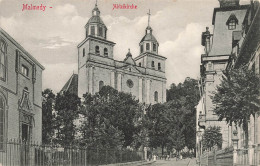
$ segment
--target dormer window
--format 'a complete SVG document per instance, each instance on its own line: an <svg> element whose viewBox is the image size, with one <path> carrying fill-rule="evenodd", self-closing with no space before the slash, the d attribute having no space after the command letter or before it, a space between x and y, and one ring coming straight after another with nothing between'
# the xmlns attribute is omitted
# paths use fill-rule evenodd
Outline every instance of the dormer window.
<svg viewBox="0 0 260 166"><path fill-rule="evenodd" d="M95 49L95 54L100 54L99 47L100 46L96 46Z"/></svg>
<svg viewBox="0 0 260 166"><path fill-rule="evenodd" d="M146 50L150 50L150 43L146 43Z"/></svg>
<svg viewBox="0 0 260 166"><path fill-rule="evenodd" d="M228 28L229 30L233 30L236 29L236 25L235 20L230 20L230 22L228 24Z"/></svg>
<svg viewBox="0 0 260 166"><path fill-rule="evenodd" d="M141 61L139 64L139 67L141 67Z"/></svg>
<svg viewBox="0 0 260 166"><path fill-rule="evenodd" d="M91 35L95 35L95 26L91 26Z"/></svg>
<svg viewBox="0 0 260 166"><path fill-rule="evenodd" d="M104 56L107 57L108 55L108 49L106 48L104 48Z"/></svg>
<svg viewBox="0 0 260 166"><path fill-rule="evenodd" d="M226 23L226 25L227 25L229 30L233 30L236 29L236 24L238 24L238 20L234 14L231 14Z"/></svg>

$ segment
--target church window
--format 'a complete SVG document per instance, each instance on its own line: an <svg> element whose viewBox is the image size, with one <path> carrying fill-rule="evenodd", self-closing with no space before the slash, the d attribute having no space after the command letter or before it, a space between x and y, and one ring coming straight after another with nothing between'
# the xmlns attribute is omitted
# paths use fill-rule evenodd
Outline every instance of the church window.
<svg viewBox="0 0 260 166"><path fill-rule="evenodd" d="M99 27L99 36L103 36L103 28L101 27Z"/></svg>
<svg viewBox="0 0 260 166"><path fill-rule="evenodd" d="M132 88L134 85L133 81L130 79L128 79L127 82L127 86L130 88Z"/></svg>
<svg viewBox="0 0 260 166"><path fill-rule="evenodd" d="M107 36L107 30L105 30L105 39Z"/></svg>
<svg viewBox="0 0 260 166"><path fill-rule="evenodd" d="M141 61L139 64L139 67L141 67Z"/></svg>
<svg viewBox="0 0 260 166"><path fill-rule="evenodd" d="M91 35L95 35L95 27L93 26L91 26Z"/></svg>
<svg viewBox="0 0 260 166"><path fill-rule="evenodd" d="M150 43L146 43L146 50L150 50Z"/></svg>
<svg viewBox="0 0 260 166"><path fill-rule="evenodd" d="M6 80L6 45L3 40L0 40L0 79L4 81Z"/></svg>
<svg viewBox="0 0 260 166"><path fill-rule="evenodd" d="M140 50L141 53L143 53L143 45L141 45Z"/></svg>
<svg viewBox="0 0 260 166"><path fill-rule="evenodd" d="M106 56L107 58L108 54L108 49L106 48L104 48L104 56Z"/></svg>
<svg viewBox="0 0 260 166"><path fill-rule="evenodd" d="M99 47L100 46L96 46L95 48L95 52L96 54L100 54Z"/></svg>
<svg viewBox="0 0 260 166"><path fill-rule="evenodd" d="M21 72L23 75L28 77L29 75L29 71L28 67L27 67L24 65L22 65Z"/></svg>
<svg viewBox="0 0 260 166"><path fill-rule="evenodd" d="M156 51L156 45L157 44L153 43L153 51Z"/></svg>
<svg viewBox="0 0 260 166"><path fill-rule="evenodd" d="M154 101L157 102L158 102L158 92L156 90L154 93Z"/></svg>
<svg viewBox="0 0 260 166"><path fill-rule="evenodd" d="M99 81L99 92L101 90L104 85L104 82L103 81Z"/></svg>
<svg viewBox="0 0 260 166"><path fill-rule="evenodd" d="M5 107L4 100L0 95L0 150L3 150L4 148L4 131L5 129L4 130L5 125L4 127L5 119Z"/></svg>
<svg viewBox="0 0 260 166"><path fill-rule="evenodd" d="M151 66L151 67L155 67L155 65L154 61L152 61Z"/></svg>
<svg viewBox="0 0 260 166"><path fill-rule="evenodd" d="M85 55L85 48L83 48L83 58Z"/></svg>
<svg viewBox="0 0 260 166"><path fill-rule="evenodd" d="M158 63L158 70L161 70L161 65L162 64Z"/></svg>

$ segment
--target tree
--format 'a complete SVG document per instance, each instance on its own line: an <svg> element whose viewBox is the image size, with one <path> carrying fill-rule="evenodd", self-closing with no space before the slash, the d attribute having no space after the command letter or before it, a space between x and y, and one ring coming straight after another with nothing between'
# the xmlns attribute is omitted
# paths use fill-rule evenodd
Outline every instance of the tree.
<svg viewBox="0 0 260 166"><path fill-rule="evenodd" d="M121 144L125 147L131 145L133 141L133 137L136 129L135 124L136 112L142 111L137 100L134 99L132 95L124 92L119 92L111 87L105 85L99 92L92 96L89 94L84 95L85 100L82 107L81 112L85 119L85 121L81 129L83 133L83 139L87 140L88 144L93 144L97 138L96 139L95 131L100 132L100 125L102 124L106 126L110 126L114 133L120 136L119 138L123 137L123 140L119 139L114 139L117 143L115 144ZM108 144L105 142L100 145L103 146L106 144L113 148L113 142ZM88 136L92 137L91 140L87 138ZM107 137L104 137L103 140L107 140ZM106 135L100 135L102 137Z"/></svg>
<svg viewBox="0 0 260 166"><path fill-rule="evenodd" d="M76 130L75 120L79 117L79 112L80 100L77 95L69 93L70 92L65 92L63 94L59 93L58 93L56 97L55 112L56 116L55 119L56 119L55 128L57 131L56 142L62 145L68 145L73 144L75 140Z"/></svg>
<svg viewBox="0 0 260 166"><path fill-rule="evenodd" d="M203 147L205 150L206 148L209 149L213 148L214 146L218 146L216 147L221 148L223 140L222 139L221 128L219 126L215 126L211 127L211 126L207 128L204 133L202 137L202 141Z"/></svg>
<svg viewBox="0 0 260 166"><path fill-rule="evenodd" d="M200 98L199 94L198 81L194 79L187 77L183 83L179 83L178 85L172 84L169 90L167 90L167 102L175 101L179 105L173 105L169 107L175 107L180 109L180 105L182 107L183 121L182 123L184 128L183 134L185 139L185 145L190 149L195 149L195 145L196 133L196 110L195 105L196 107Z"/></svg>
<svg viewBox="0 0 260 166"><path fill-rule="evenodd" d="M259 82L260 82L258 75L257 77L254 72L250 70L248 70L246 66L244 66L237 69L233 69L227 72L222 78L221 84L217 87L217 91L213 92L212 101L216 106L214 111L218 116L220 121L224 119L230 125L234 124L242 127L245 133L246 147L248 144L248 124L251 115L255 117L255 113L260 109L255 103L259 102L260 86Z"/></svg>
<svg viewBox="0 0 260 166"><path fill-rule="evenodd" d="M42 141L44 144L48 144L51 143L52 140L54 135L54 120L53 109L55 102L55 96L52 91L53 90L47 89L45 89L42 93L43 100L42 105Z"/></svg>

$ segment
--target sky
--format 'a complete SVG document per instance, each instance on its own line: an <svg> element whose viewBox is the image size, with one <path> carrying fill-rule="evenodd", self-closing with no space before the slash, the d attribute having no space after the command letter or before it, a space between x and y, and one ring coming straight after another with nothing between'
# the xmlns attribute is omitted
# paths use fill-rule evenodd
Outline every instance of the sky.
<svg viewBox="0 0 260 166"><path fill-rule="evenodd" d="M114 59L123 61L130 47L133 58L139 55L139 42L145 34L145 29L148 23L148 14L149 8L151 12L150 24L153 29L153 34L159 43L159 54L166 57L166 67L167 89L173 83L177 84L184 81L186 77L199 78L200 56L204 53L204 49L201 45L201 33L205 31L206 27L213 33L212 21L213 9L220 6L218 0L97 0L98 7L101 12L101 18L108 28L107 39L116 43L114 47ZM77 45L85 38L85 31L84 27L88 20L91 16L91 12L95 5L96 0L0 0L0 26L19 43L45 67L43 74L43 89L49 88L58 93L73 73L77 73ZM41 5L47 6L45 11L22 11L23 4L34 5ZM113 4L121 4L137 5L137 9L113 9ZM249 0L241 0L240 4L244 4L249 3Z"/></svg>

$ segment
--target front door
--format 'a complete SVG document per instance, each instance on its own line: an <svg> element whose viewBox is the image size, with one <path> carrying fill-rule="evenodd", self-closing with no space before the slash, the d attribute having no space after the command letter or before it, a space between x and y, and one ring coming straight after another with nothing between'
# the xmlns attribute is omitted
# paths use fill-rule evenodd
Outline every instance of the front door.
<svg viewBox="0 0 260 166"><path fill-rule="evenodd" d="M29 156L30 150L29 152L30 148L30 126L27 124L22 124L21 127L22 132L21 130L22 145L20 146L22 146L21 151L21 165L24 166L28 166L30 162L29 163L30 159Z"/></svg>

